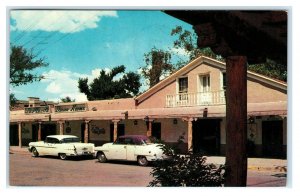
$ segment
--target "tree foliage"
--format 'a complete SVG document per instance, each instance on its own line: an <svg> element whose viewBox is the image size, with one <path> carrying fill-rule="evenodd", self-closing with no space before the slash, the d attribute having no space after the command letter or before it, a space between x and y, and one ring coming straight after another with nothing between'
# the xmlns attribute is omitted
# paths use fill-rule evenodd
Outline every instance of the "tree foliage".
<svg viewBox="0 0 300 196"><path fill-rule="evenodd" d="M287 70L286 66L276 63L276 62L269 59L267 59L266 63L258 64L254 64L248 65L248 69L255 72L272 78L281 80L282 81L287 81Z"/></svg>
<svg viewBox="0 0 300 196"><path fill-rule="evenodd" d="M127 98L131 97L135 95L139 92L139 87L141 86L140 81L140 76L132 72L125 73L125 66L121 65L116 67L112 69L110 73L107 73L103 70L100 71L100 76L94 79L92 83L88 85L88 78L79 78L78 82L78 86L79 90L87 96L88 100L99 100L117 98ZM117 75L122 75L119 80L116 77Z"/></svg>
<svg viewBox="0 0 300 196"><path fill-rule="evenodd" d="M149 184L149 186L177 187L181 186L198 187L214 187L223 186L224 184L225 166L223 165L217 166L213 164L206 164L206 157L202 156L199 154L194 154L191 152L185 155L180 155L169 146L165 144L161 146L165 154L171 158L167 160L161 160L155 161L152 170L151 175L155 178ZM183 136L178 141L178 145L182 142Z"/></svg>
<svg viewBox="0 0 300 196"><path fill-rule="evenodd" d="M13 93L10 93L10 108L14 107L16 105L17 101L17 99Z"/></svg>
<svg viewBox="0 0 300 196"><path fill-rule="evenodd" d="M32 73L32 72L35 68L48 66L48 63L46 63L44 58L39 58L34 54L32 50L28 50L24 48L21 46L17 46L11 45L10 52L10 84L13 86L17 86L22 85L33 82L34 81L39 81L44 78L42 77L44 76L40 75Z"/></svg>
<svg viewBox="0 0 300 196"><path fill-rule="evenodd" d="M152 48L150 52L149 52L144 55L144 59L146 64L147 65L142 68L142 74L149 82L150 87L151 87L158 83L164 75L169 73L173 71L173 66L170 61L171 60L171 56L170 52L154 48Z"/></svg>
<svg viewBox="0 0 300 196"><path fill-rule="evenodd" d="M71 102L75 102L75 99L71 99L69 96L65 96L67 97L61 98L61 102L66 103Z"/></svg>
<svg viewBox="0 0 300 196"><path fill-rule="evenodd" d="M174 36L178 38L173 42L173 47L177 49L183 49L188 55L188 59L185 61L180 61L178 65L178 69L179 68L183 66L202 55L216 59L221 60L223 60L221 56L216 55L209 47L201 49L197 47L197 36L196 34L189 31L185 30L180 26L176 26L171 32L171 36Z"/></svg>

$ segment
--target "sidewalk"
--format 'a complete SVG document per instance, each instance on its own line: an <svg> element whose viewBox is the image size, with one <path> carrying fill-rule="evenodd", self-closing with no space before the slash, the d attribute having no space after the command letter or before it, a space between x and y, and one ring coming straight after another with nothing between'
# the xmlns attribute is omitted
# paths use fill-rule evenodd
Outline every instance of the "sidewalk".
<svg viewBox="0 0 300 196"><path fill-rule="evenodd" d="M285 159L278 159L260 158L248 158L248 170L268 171L285 172L287 172L287 160ZM207 163L211 163L219 165L220 164L225 164L225 157L219 156L207 156ZM9 149L9 153L11 153L16 154L14 153L23 154L31 154L25 146L21 148L17 146L10 146Z"/></svg>

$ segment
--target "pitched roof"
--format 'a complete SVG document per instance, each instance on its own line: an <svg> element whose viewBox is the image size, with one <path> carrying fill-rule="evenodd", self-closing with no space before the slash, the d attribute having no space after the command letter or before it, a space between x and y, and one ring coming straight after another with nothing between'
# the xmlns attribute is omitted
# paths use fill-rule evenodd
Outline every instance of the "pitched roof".
<svg viewBox="0 0 300 196"><path fill-rule="evenodd" d="M204 63L206 63L213 67L218 68L225 71L226 69L226 64L223 62L204 56L200 56L189 63L172 74L152 87L150 88L145 92L138 96L134 98L138 103L141 102L160 90L172 82L176 80L178 77L183 75L187 73L196 67ZM274 79L271 78L251 71L247 71L247 77L252 79L257 80L275 87L285 91L287 91L287 85L285 82Z"/></svg>

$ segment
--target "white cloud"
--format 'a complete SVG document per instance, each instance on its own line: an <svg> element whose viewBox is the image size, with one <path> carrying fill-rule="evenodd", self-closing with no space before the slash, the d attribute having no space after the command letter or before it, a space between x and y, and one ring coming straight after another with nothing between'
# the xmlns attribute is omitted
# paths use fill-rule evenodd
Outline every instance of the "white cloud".
<svg viewBox="0 0 300 196"><path fill-rule="evenodd" d="M66 70L51 70L42 74L45 78L45 79L40 81L47 84L47 86L45 89L46 93L50 94L52 98L54 95L58 98L53 98L49 99L49 100L54 101L60 101L60 98L64 98L68 95L71 99L75 99L78 103L78 101L87 101L87 98L85 94L79 92L78 85L78 79L81 78L88 78L88 83L90 84L93 80L94 78L99 77L101 69L99 68L95 68L97 69L92 70L90 74L83 74ZM105 72L108 73L112 70L108 68L104 68Z"/></svg>
<svg viewBox="0 0 300 196"><path fill-rule="evenodd" d="M104 17L118 17L116 11L83 11L77 10L79 11L53 10L18 10L16 11L11 11L11 18L16 21L11 25L11 30L30 31L35 31L39 30L46 31L58 31L62 33L72 33L82 31L86 29L89 29L98 27L98 22Z"/></svg>

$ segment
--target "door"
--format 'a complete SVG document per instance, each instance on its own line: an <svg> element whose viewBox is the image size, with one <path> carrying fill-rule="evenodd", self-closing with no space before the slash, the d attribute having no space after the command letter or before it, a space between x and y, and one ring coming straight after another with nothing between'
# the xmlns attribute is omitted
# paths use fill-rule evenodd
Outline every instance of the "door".
<svg viewBox="0 0 300 196"><path fill-rule="evenodd" d="M45 140L48 135L56 135L56 125L54 124L41 124L41 140L44 141L45 141ZM40 125L36 124L32 124L32 141L38 141L38 126Z"/></svg>
<svg viewBox="0 0 300 196"><path fill-rule="evenodd" d="M273 120L275 121L263 121L262 124L262 139L263 151L263 155L267 157L271 157L278 158L283 156L282 146L283 142L283 122L278 120Z"/></svg>
<svg viewBox="0 0 300 196"><path fill-rule="evenodd" d="M161 140L161 123L157 122L155 123L153 123L152 126L152 136L156 138L157 140Z"/></svg>
<svg viewBox="0 0 300 196"><path fill-rule="evenodd" d="M210 104L212 101L212 96L210 86L210 75L201 75L203 76L199 76L200 83L200 87L198 95L198 103L201 105L205 104L203 105Z"/></svg>
<svg viewBox="0 0 300 196"><path fill-rule="evenodd" d="M9 137L10 141L9 139L10 143L10 146L17 146L19 145L18 140L18 125L16 124L11 124L10 127L9 131L10 137L9 135L10 139Z"/></svg>
<svg viewBox="0 0 300 196"><path fill-rule="evenodd" d="M204 155L219 155L220 153L220 119L199 119L201 120L194 121L193 124L192 142L193 148L193 152L196 153L200 153Z"/></svg>

